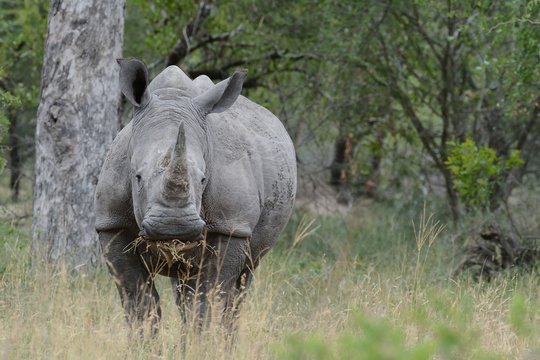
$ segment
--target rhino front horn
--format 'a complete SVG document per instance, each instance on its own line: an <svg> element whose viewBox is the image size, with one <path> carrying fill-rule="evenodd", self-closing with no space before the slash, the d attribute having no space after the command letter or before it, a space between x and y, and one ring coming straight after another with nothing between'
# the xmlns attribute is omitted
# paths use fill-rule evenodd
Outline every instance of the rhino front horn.
<svg viewBox="0 0 540 360"><path fill-rule="evenodd" d="M184 124L181 122L178 133L176 142L171 156L171 160L167 170L166 179L167 184L165 188L174 192L176 190L187 190L189 186L188 175L188 171L186 151L186 146Z"/></svg>

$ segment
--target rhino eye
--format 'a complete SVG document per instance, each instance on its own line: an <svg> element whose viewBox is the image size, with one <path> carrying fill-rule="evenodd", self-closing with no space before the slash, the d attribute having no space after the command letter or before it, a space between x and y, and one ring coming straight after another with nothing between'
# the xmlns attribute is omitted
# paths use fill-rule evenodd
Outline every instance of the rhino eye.
<svg viewBox="0 0 540 360"><path fill-rule="evenodd" d="M204 176L201 180L201 184L204 184L206 182L206 178Z"/></svg>
<svg viewBox="0 0 540 360"><path fill-rule="evenodd" d="M141 175L137 174L135 177L138 183L140 183L141 179L142 179Z"/></svg>

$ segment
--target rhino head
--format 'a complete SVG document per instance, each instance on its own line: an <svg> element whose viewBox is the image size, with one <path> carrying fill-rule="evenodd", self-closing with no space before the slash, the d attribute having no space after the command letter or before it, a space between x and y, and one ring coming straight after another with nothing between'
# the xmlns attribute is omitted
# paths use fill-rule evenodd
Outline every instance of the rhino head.
<svg viewBox="0 0 540 360"><path fill-rule="evenodd" d="M226 110L235 102L239 95L246 75L246 71L238 71L231 77L213 86L202 94L198 94L190 80L176 67L169 67L159 75L162 86L153 86L157 79L149 85L147 68L141 61L134 59L119 59L121 91L133 105L132 135L130 156L132 197L134 214L142 236L151 240L163 240L178 239L187 241L201 239L206 224L201 215L202 195L209 180L206 177L211 145L208 140L206 116L211 113L218 113Z"/></svg>

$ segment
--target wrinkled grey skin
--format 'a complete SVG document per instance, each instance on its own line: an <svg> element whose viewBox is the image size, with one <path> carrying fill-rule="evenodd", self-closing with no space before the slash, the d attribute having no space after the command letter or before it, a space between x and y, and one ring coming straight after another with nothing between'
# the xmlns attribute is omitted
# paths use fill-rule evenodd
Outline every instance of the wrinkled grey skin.
<svg viewBox="0 0 540 360"><path fill-rule="evenodd" d="M281 122L269 111L240 95L245 72L236 72L232 77L214 85L207 76L202 76L192 81L176 66L168 67L148 85L146 67L139 60L119 60L122 92L134 107L133 119L116 137L101 171L95 197L96 227L107 264L114 278L129 320L134 324L150 324L154 331L160 318L159 297L153 283L154 276L158 273L171 277L178 304L184 311L194 311L201 321L208 315L209 294L220 294L218 302L225 314L235 307L239 294L249 283L252 272L261 258L274 244L290 217L296 192L296 163L293 145ZM142 245L134 247L133 240L142 235L148 242L174 239L201 244L185 254L182 261L165 262Z"/></svg>

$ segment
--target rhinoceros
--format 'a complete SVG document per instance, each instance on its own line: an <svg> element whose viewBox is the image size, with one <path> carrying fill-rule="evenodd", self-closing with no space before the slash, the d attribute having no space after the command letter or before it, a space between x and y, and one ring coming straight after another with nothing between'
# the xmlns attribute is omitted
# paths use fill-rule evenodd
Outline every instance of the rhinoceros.
<svg viewBox="0 0 540 360"><path fill-rule="evenodd" d="M292 141L280 120L265 108L240 95L246 72L237 70L230 78L215 84L205 75L192 80L177 66L167 67L149 83L147 67L138 59L119 59L121 91L133 106L133 119L119 133L113 142L100 174L95 197L96 227L106 263L115 281L128 321L132 324L148 324L156 330L161 316L158 293L153 283L157 273L170 277L178 306L182 309L191 309L198 319L207 319L211 293L217 296L221 317L234 307L239 296L248 285L261 257L271 248L286 225L292 212L296 189L296 160Z"/></svg>

